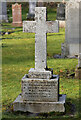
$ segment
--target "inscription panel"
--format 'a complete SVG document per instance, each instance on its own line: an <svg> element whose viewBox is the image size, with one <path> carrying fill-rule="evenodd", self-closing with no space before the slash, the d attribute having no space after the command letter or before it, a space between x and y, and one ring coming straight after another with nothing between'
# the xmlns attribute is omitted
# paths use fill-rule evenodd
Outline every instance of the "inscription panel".
<svg viewBox="0 0 81 120"><path fill-rule="evenodd" d="M55 102L58 101L58 80L54 79L49 80L45 79L41 80L43 79L32 79L34 80L27 78L29 79L24 80L26 79L22 79L22 94L23 100L30 101L38 101L42 102L43 100L43 102L47 101L48 102L53 102L51 101Z"/></svg>

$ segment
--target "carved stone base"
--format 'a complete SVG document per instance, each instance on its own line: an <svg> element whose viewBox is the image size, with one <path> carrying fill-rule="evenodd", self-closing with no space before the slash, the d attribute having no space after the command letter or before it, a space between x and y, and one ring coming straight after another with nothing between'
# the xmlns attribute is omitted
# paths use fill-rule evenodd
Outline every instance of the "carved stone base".
<svg viewBox="0 0 81 120"><path fill-rule="evenodd" d="M45 79L33 78L28 78L28 77L27 73L22 79L22 85L21 83L22 87L22 93L23 101L31 101L38 102L36 101L41 102L56 102L58 101L59 91L59 77L57 75L53 75L53 78L49 79Z"/></svg>
<svg viewBox="0 0 81 120"><path fill-rule="evenodd" d="M41 113L45 112L43 113L55 111L56 112L65 112L65 103L66 95L60 95L59 100L58 102L35 102L27 101L23 101L22 95L20 94L13 103L13 107L14 111L20 111L27 112L28 111L34 113Z"/></svg>

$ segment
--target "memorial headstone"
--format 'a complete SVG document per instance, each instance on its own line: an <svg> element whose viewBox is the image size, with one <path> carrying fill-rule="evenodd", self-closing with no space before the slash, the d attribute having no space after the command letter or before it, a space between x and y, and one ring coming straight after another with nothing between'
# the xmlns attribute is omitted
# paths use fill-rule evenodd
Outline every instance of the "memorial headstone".
<svg viewBox="0 0 81 120"><path fill-rule="evenodd" d="M62 51L63 51L62 54L64 56L70 57L71 56L78 56L79 54L80 52L81 54L81 32L80 34L81 30L81 0L71 0L67 2L66 5L66 20L65 35L65 42L66 43L62 44L62 48L63 48L63 45L65 50L62 49Z"/></svg>
<svg viewBox="0 0 81 120"><path fill-rule="evenodd" d="M38 7L43 7L44 5L44 1L42 0L38 0Z"/></svg>
<svg viewBox="0 0 81 120"><path fill-rule="evenodd" d="M59 76L57 75L53 75L53 71L51 68L47 68L47 44L46 33L57 33L59 30L59 26L58 21L46 21L46 7L36 7L35 10L35 21L24 21L23 24L23 31L28 33L35 33L35 68L30 69L28 73L22 79L22 92L16 99L13 104L14 111L24 111L24 112L28 111L34 113L49 112L53 111L58 112L64 112L65 110L65 101L66 95L59 95Z"/></svg>
<svg viewBox="0 0 81 120"><path fill-rule="evenodd" d="M0 22L8 22L7 11L7 2L6 1L4 2L0 2Z"/></svg>
<svg viewBox="0 0 81 120"><path fill-rule="evenodd" d="M22 15L21 4L15 3L17 4L13 4L12 7L12 11L13 21L12 25L17 27L21 27L22 25Z"/></svg>

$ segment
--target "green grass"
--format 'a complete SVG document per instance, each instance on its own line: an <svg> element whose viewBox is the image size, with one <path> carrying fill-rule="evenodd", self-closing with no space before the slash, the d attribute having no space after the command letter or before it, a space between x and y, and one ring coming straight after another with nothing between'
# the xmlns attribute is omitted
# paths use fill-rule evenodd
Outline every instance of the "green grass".
<svg viewBox="0 0 81 120"><path fill-rule="evenodd" d="M14 28L11 25L11 23L3 23L2 31L9 31L14 33L10 33L12 34L2 36L2 69L3 67L2 74L2 108L3 118L9 118L13 119L18 118L18 119L22 118L26 119L27 118L35 118L35 119L39 117L41 118L43 117L44 118L46 117L42 115L44 114L40 114L40 115L35 117L31 115L32 116L28 116L27 113L15 112L13 112L12 107L12 103L21 92L21 80L24 75L28 73L28 71L30 68L34 68L35 60L34 62L35 54L35 34L33 33L23 33L23 32L21 27L18 27L13 30L10 28ZM57 118L61 117L67 119L65 118L71 117L71 115L76 118L78 117L79 99L79 80L72 78L68 78L67 75L70 74L74 73L77 63L78 65L78 60L76 59L55 59L52 57L56 54L61 54L61 43L63 43L65 39L65 29L61 29L60 28L59 33L48 33L47 36L47 64L49 68L53 68L53 73L56 74L60 75L60 82L59 80L60 88L60 94L67 94L66 105L66 113L63 115L59 113L53 113L55 112L49 113L48 114L48 118ZM54 13L54 18L52 10L48 10L48 20L55 20L56 13L55 15ZM70 107L69 103L74 105L76 107L76 111L73 116L73 114L71 110L71 105Z"/></svg>
<svg viewBox="0 0 81 120"><path fill-rule="evenodd" d="M22 28L15 28L14 32L8 35L4 35L2 41L3 46L2 49L2 57L3 61L2 68L3 66L2 77L2 91L3 109L3 118L11 118L9 117L18 118L24 118L28 117L24 114L20 113L16 113L12 112L12 108L11 105L16 98L21 92L21 78L25 75L23 74L27 74L29 69L32 68L34 68L34 61L35 53L34 55L35 49L35 34L31 33L24 33L22 32ZM65 32L64 29L60 29L60 31L59 33L47 34L47 63L48 67L53 68L54 75L55 74L59 74L60 76L60 94L67 94L67 98L66 103L70 102L76 106L76 114L75 114L76 116L78 112L78 108L79 90L79 80L74 79L70 78L68 80L67 75L67 71L69 74L73 73L77 64L77 59L55 59L52 57L56 54L61 54L61 43L64 42L64 36ZM66 105L66 114L63 116L61 117L66 117L70 115L71 113L70 109L68 105ZM54 117L55 114L54 113L50 113L49 116L50 118L50 116ZM11 27L8 23L7 25L11 28Z"/></svg>

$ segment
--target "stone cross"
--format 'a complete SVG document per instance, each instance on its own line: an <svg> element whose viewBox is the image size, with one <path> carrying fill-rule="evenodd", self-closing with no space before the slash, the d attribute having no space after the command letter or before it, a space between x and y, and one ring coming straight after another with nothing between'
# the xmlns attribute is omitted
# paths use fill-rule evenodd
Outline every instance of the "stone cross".
<svg viewBox="0 0 81 120"><path fill-rule="evenodd" d="M36 7L35 10L35 21L24 21L23 24L23 30L24 32L35 33L35 70L42 70L42 71L46 69L47 67L47 41L46 37L47 37L46 33L57 33L59 30L59 26L58 21L46 21L46 7Z"/></svg>

